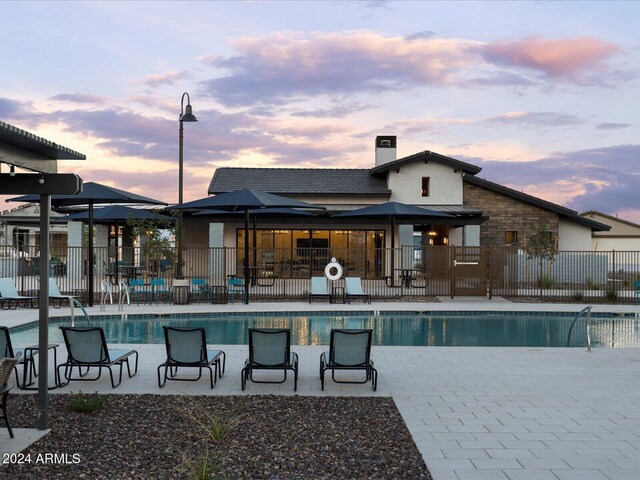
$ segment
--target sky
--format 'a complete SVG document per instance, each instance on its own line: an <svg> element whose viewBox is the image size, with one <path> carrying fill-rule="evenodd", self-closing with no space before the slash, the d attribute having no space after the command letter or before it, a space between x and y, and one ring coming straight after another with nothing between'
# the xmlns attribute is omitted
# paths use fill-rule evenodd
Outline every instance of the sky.
<svg viewBox="0 0 640 480"><path fill-rule="evenodd" d="M640 31L640 2L562 2L278 1L192 2L4 2L0 2L0 72L0 119L87 155L87 161L59 161L59 171L79 174L85 180L103 183L168 202L178 201L178 121L183 93L188 92L198 123L184 123L185 201L204 197L217 167L303 167L368 168L374 165L374 142L376 135L398 135L398 159L427 149L483 168L478 176L579 211L595 210L640 223Z"/></svg>

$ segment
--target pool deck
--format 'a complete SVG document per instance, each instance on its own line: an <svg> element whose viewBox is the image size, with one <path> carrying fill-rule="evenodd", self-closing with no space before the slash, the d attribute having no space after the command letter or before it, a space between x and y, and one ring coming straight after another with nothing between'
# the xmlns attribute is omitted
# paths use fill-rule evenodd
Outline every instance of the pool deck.
<svg viewBox="0 0 640 480"><path fill-rule="evenodd" d="M300 358L299 395L392 396L435 480L528 480L640 479L640 349L595 349L591 354L582 348L396 347L373 347L372 356L379 371L378 392L372 392L370 385L338 385L329 380L324 392L319 389L318 362L323 346L293 346ZM291 380L283 385L249 384L245 392L241 392L239 372L247 355L247 347L238 345L218 346L227 352L226 375L212 391L204 379L198 382L170 382L162 390L157 387L156 367L165 359L164 345L130 345L140 351L139 375L131 379L125 378L115 391L105 376L96 382L72 384L50 394L83 390L117 394L134 393L216 395L294 394ZM378 311L393 310L426 311L449 310L494 311L580 311L584 304L542 304L512 303L500 298L489 300L477 298L451 299L444 297L437 303L385 303L338 305L323 303L268 303L174 306L170 305L128 306L124 313L156 313L286 311ZM10 440L6 429L0 427L0 453L21 451L43 433L32 429L16 429L16 439ZM12 326L37 319L37 310L0 311L0 324ZM594 305L594 311L640 313L640 307L628 306ZM51 316L68 316L69 308L51 311ZM119 314L115 305L108 305L106 314ZM91 315L100 314L99 306L88 309Z"/></svg>

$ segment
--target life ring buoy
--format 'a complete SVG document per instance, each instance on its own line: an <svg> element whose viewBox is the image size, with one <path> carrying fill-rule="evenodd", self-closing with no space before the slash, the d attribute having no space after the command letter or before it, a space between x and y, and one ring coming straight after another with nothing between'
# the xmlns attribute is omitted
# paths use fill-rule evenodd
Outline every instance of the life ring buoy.
<svg viewBox="0 0 640 480"><path fill-rule="evenodd" d="M331 262L327 264L324 271L325 275L329 280L336 281L341 278L343 274L343 270L341 265L337 261L335 257L332 257ZM335 270L335 274L331 272Z"/></svg>

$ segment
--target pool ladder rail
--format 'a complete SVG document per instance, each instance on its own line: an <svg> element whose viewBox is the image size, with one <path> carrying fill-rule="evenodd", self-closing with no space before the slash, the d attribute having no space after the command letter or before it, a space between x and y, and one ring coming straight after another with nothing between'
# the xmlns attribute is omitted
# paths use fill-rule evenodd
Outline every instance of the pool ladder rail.
<svg viewBox="0 0 640 480"><path fill-rule="evenodd" d="M591 316L592 306L587 306L580 311L576 316L571 324L567 338L567 347L570 347L570 342L572 331L577 321L584 316L585 317L586 325L587 349L588 353L592 351L591 337L590 330Z"/></svg>
<svg viewBox="0 0 640 480"><path fill-rule="evenodd" d="M100 311L106 311L106 302L108 297L110 303L113 304L113 294L111 284L108 282L103 280L101 283L101 288ZM120 281L118 284L118 311L122 311L124 308L124 304L130 304L130 300L129 289L125 282Z"/></svg>

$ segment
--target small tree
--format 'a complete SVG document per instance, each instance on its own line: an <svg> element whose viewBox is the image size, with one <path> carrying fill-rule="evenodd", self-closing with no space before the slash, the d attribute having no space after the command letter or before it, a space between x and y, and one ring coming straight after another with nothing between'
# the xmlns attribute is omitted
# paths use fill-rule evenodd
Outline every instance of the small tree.
<svg viewBox="0 0 640 480"><path fill-rule="evenodd" d="M138 219L128 218L127 225L131 227L133 236L146 237L146 242L141 244L141 253L145 261L145 277L149 277L153 272L159 272L162 260L168 260L173 264L175 261L175 251L169 237L164 233L169 232L175 234L174 229L170 220L158 219Z"/></svg>
<svg viewBox="0 0 640 480"><path fill-rule="evenodd" d="M529 260L534 258L538 259L539 272L541 273L543 268L543 261L547 262L546 276L549 280L551 276L551 269L556 256L558 252L558 237L547 230L547 226L542 224L533 227L531 232L525 240L525 251ZM545 283L542 278L538 278L540 283Z"/></svg>

